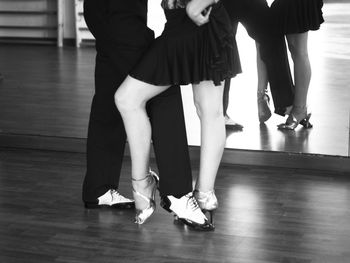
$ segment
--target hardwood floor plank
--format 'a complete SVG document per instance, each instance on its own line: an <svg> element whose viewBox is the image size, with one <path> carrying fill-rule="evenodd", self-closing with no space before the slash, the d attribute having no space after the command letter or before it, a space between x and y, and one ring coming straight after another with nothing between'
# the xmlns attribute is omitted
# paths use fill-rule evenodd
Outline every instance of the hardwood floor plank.
<svg viewBox="0 0 350 263"><path fill-rule="evenodd" d="M343 174L297 169L282 169L262 167L222 165L219 171L216 190L220 206L215 216L216 230L211 233L193 232L183 225L175 224L171 215L159 206L149 222L139 227L133 223L134 211L119 211L114 209L84 210L81 200L81 188L85 167L85 155L77 153L0 149L0 262L8 263L27 262L85 262L124 262L161 262L210 263L214 262L243 263L272 263L291 262L302 263L337 262L350 263L350 178ZM127 157L122 170L120 189L126 196L131 196L130 173L130 162ZM197 164L193 164L194 177L198 174ZM156 203L160 201L157 195Z"/></svg>

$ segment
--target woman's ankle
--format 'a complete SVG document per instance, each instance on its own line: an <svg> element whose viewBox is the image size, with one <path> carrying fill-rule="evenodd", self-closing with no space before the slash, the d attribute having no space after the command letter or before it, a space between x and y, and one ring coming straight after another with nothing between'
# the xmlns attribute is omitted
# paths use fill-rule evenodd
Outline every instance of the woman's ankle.
<svg viewBox="0 0 350 263"><path fill-rule="evenodd" d="M305 105L293 105L291 112L295 114L299 114L304 113L307 111L307 106Z"/></svg>

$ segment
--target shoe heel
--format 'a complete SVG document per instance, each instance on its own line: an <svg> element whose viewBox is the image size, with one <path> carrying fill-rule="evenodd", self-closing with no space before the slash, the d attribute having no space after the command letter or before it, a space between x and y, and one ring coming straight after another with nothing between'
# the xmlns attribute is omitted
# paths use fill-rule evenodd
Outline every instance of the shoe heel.
<svg viewBox="0 0 350 263"><path fill-rule="evenodd" d="M159 180L160 180L158 175L152 170L151 169L150 167L149 169L149 173L155 180L156 184L156 188L159 192L160 187L159 186Z"/></svg>
<svg viewBox="0 0 350 263"><path fill-rule="evenodd" d="M160 206L170 213L172 213L172 210L170 208L171 202L167 196L166 196L162 198L161 199Z"/></svg>
<svg viewBox="0 0 350 263"><path fill-rule="evenodd" d="M259 122L262 123L266 122L272 115L270 107L270 98L266 92L258 92L258 101L257 99L258 105L258 114Z"/></svg>
<svg viewBox="0 0 350 263"><path fill-rule="evenodd" d="M300 123L304 128L309 129L313 127L313 125L309 122L311 121L309 121L311 117L311 113L307 115L305 119L304 117L304 119L300 121Z"/></svg>
<svg viewBox="0 0 350 263"><path fill-rule="evenodd" d="M85 201L84 206L86 209L99 209L103 207L103 206L96 203L92 203L86 202Z"/></svg>
<svg viewBox="0 0 350 263"><path fill-rule="evenodd" d="M209 215L209 219L208 217L210 224L212 224L214 227L214 218L215 210L203 210L201 211L205 214L208 214Z"/></svg>
<svg viewBox="0 0 350 263"><path fill-rule="evenodd" d="M148 187L151 186L152 188L151 196L150 197L146 196L138 191L136 191L134 187L133 191L135 202L136 214L135 219L135 223L140 224L138 225L145 223L148 219L154 212L156 208L155 197L156 192L158 185L159 179L157 175L153 172L151 174L151 172L143 178L138 180L134 179L131 180L134 182L148 180ZM136 205L137 205L137 197L141 198L145 202L149 205L146 208L142 209L138 209Z"/></svg>

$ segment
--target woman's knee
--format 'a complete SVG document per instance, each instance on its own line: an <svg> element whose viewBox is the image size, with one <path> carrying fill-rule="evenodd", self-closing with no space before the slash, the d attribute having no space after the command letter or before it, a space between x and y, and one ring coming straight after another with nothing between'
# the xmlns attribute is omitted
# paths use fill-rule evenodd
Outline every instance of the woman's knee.
<svg viewBox="0 0 350 263"><path fill-rule="evenodd" d="M289 37L288 40L288 47L292 57L295 58L300 58L308 56L307 41L307 40L306 36L295 36L293 37Z"/></svg>
<svg viewBox="0 0 350 263"><path fill-rule="evenodd" d="M199 118L209 118L211 119L223 117L223 101L224 85L219 86L221 87L214 86L212 82L208 81L202 83L199 85L193 85L194 104Z"/></svg>
<svg viewBox="0 0 350 263"><path fill-rule="evenodd" d="M307 57L308 55L307 49L305 49L297 45L295 45L291 44L290 46L289 44L289 49L291 53L292 58L294 59Z"/></svg>
<svg viewBox="0 0 350 263"><path fill-rule="evenodd" d="M214 119L223 117L223 105L222 101L219 103L208 103L198 100L197 101L195 98L194 103L198 117L201 119Z"/></svg>
<svg viewBox="0 0 350 263"><path fill-rule="evenodd" d="M128 86L123 83L118 89L115 94L114 96L115 104L117 108L121 113L126 112L132 110L135 106L135 101L132 100L131 96L128 91Z"/></svg>

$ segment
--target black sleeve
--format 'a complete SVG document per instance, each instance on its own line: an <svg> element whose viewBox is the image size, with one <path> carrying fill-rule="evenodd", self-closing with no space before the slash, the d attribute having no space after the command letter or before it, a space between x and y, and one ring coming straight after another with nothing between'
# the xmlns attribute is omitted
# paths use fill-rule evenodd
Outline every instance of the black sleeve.
<svg viewBox="0 0 350 263"><path fill-rule="evenodd" d="M84 0L84 18L87 25L91 33L92 33L96 40L100 41L111 42L113 41L112 35L108 32L112 32L108 22L108 14L107 10L106 1L100 0L99 1L93 0Z"/></svg>

